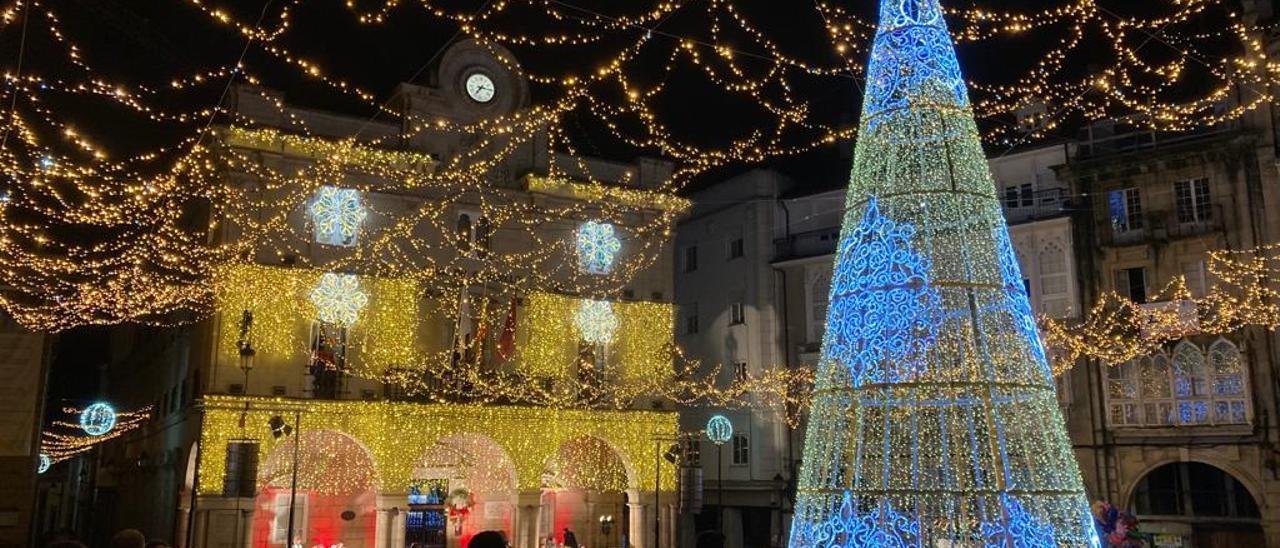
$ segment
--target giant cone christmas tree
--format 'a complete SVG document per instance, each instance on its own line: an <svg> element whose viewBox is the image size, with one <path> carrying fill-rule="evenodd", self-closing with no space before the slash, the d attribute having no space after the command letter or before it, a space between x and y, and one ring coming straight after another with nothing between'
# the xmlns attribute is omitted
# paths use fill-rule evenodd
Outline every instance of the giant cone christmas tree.
<svg viewBox="0 0 1280 548"><path fill-rule="evenodd" d="M979 138L967 92L938 0L882 0L879 26L867 72L865 101L830 298L827 326L805 446L790 546L912 548L1097 546L1078 469L1055 396L1054 385Z"/></svg>

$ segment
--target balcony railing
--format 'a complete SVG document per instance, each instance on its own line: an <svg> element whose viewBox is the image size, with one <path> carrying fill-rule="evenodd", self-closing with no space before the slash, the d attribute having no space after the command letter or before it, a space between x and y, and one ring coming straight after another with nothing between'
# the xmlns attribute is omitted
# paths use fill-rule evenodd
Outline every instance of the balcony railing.
<svg viewBox="0 0 1280 548"><path fill-rule="evenodd" d="M810 231L793 234L786 238L775 239L775 260L782 260L795 259L833 254L837 247L840 235L838 226L832 228Z"/></svg>
<svg viewBox="0 0 1280 548"><path fill-rule="evenodd" d="M1050 188L1035 191L1032 195L1032 204L1024 206L1019 197L1018 205L1014 206L1002 197L1001 204L1006 218L1009 224L1017 224L1062 216L1068 203L1067 188Z"/></svg>
<svg viewBox="0 0 1280 548"><path fill-rule="evenodd" d="M1211 213L1207 218L1190 222L1181 222L1175 212L1159 211L1150 213L1144 216L1144 224L1142 228L1119 231L1113 225L1103 239L1104 246L1125 246L1197 237L1223 230L1225 225L1223 220L1224 208L1219 204L1212 204Z"/></svg>

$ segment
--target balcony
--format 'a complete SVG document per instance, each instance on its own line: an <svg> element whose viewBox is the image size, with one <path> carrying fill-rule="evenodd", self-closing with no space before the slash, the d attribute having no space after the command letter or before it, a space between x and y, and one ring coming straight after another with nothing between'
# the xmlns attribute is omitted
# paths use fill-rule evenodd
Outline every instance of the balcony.
<svg viewBox="0 0 1280 548"><path fill-rule="evenodd" d="M821 256L833 254L836 250L840 235L840 226L830 228L804 232L793 234L786 238L779 238L774 241L775 251L774 260L779 261Z"/></svg>
<svg viewBox="0 0 1280 548"><path fill-rule="evenodd" d="M1076 160L1089 159L1124 153L1165 148L1214 135L1227 133L1239 129L1239 123L1235 121L1226 122L1210 127L1181 132L1164 132L1151 129L1150 123L1139 117L1135 116L1096 122L1080 130L1078 136L1078 148L1075 156Z"/></svg>
<svg viewBox="0 0 1280 548"><path fill-rule="evenodd" d="M1066 188L1050 188L1035 191L1032 195L1032 205L1022 206L1020 200L1018 206L1011 207L1009 201L1002 199L1002 208L1008 223L1012 225L1052 218L1059 217L1065 214L1065 210L1069 204Z"/></svg>
<svg viewBox="0 0 1280 548"><path fill-rule="evenodd" d="M1144 223L1142 227L1124 231L1117 231L1114 226L1107 230L1102 240L1103 246L1119 247L1199 237L1224 230L1225 226L1223 221L1224 209L1220 204L1213 204L1209 218L1192 222L1180 222L1175 212L1161 211L1150 212L1143 217Z"/></svg>

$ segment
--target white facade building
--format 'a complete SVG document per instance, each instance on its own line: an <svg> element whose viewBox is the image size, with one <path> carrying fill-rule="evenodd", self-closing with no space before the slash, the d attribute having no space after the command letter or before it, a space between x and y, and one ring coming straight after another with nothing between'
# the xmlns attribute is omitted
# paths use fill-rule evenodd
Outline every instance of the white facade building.
<svg viewBox="0 0 1280 548"><path fill-rule="evenodd" d="M824 333L834 255L840 236L846 190L842 189L796 195L795 184L777 172L756 170L731 179L692 196L696 206L678 227L676 243L675 301L679 308L676 339L688 357L701 360L706 373L720 366L718 381L727 386L741 370L754 375L769 367L811 367L816 365ZM721 495L725 505L724 530L729 546L758 547L782 546L788 532L791 504L788 488L802 453L802 429L791 430L777 413L767 410L724 410L692 409L682 411L682 430L699 430L713 414L723 414L733 422L739 447L723 447L723 493L719 492L715 446L704 440L701 447L706 511L700 516L685 516L684 534L688 542L697 531L714 528ZM1073 229L1065 206L1068 188L1054 177L1053 167L1066 163L1070 148L1059 145L1010 154L990 161L1035 312L1058 318L1079 315L1081 294L1073 252ZM1070 404L1069 390L1060 388L1064 405Z"/></svg>

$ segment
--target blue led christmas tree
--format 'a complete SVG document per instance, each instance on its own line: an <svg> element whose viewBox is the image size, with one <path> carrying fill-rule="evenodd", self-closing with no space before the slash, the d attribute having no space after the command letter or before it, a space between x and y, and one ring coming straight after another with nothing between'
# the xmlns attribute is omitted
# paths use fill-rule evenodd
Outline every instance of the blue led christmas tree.
<svg viewBox="0 0 1280 548"><path fill-rule="evenodd" d="M791 547L1028 547L1097 546L1083 486L1054 393L1054 385L982 149L967 92L938 0L882 0L879 26L867 72L865 100L830 297L827 327L806 438Z"/></svg>

